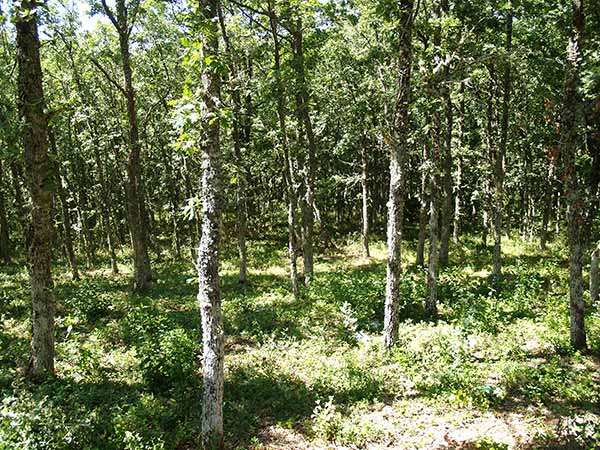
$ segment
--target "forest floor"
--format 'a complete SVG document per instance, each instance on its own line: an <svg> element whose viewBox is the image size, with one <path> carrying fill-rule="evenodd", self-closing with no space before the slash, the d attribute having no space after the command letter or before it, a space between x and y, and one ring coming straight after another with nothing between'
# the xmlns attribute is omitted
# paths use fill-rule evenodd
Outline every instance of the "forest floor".
<svg viewBox="0 0 600 450"><path fill-rule="evenodd" d="M490 282L491 252L468 240L452 250L451 265L440 274L440 320L436 323L423 321L421 302L425 295L425 273L414 267L414 252L406 251L400 343L388 356L381 349L385 276L385 250L382 243L373 244L373 256L368 262L360 257L357 244L343 244L337 253L317 258L315 282L295 301L289 293L284 246L253 242L250 249L250 285L237 284L235 258L226 258L223 267L223 306L226 335L225 422L227 449L343 449L368 448L419 449L600 448L600 312L589 310L587 322L591 353L584 355L571 351L568 344L567 278L565 253L559 244L541 254L536 244L513 240L505 242L504 279L497 287ZM23 266L0 268L0 449L197 449L201 392L198 309L195 302L196 280L191 263L167 260L155 265L157 281L148 295L131 295L126 259L122 259L122 275L114 276L104 269L88 270L81 281L72 282L65 267L55 271L57 306L57 377L43 384L32 384L20 375L27 361L30 324L27 273Z"/></svg>

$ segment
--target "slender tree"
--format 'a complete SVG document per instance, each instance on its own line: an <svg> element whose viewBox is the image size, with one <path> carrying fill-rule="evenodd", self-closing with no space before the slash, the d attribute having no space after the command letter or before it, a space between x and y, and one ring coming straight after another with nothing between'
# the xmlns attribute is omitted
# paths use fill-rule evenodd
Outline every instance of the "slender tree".
<svg viewBox="0 0 600 450"><path fill-rule="evenodd" d="M459 91L460 97L458 121L457 126L458 130L456 168L454 188L454 209L453 232L453 241L456 245L459 241L461 230L462 202L462 169L463 171L462 153L465 137L465 83L461 82Z"/></svg>
<svg viewBox="0 0 600 450"><path fill-rule="evenodd" d="M450 65L447 61L444 65L442 93L441 94L444 107L445 126L444 135L444 141L440 157L442 164L442 187L441 217L439 261L440 267L445 267L448 263L452 220L453 212L453 181L452 176L453 166L452 141L454 118L454 108L451 97L450 76ZM448 0L441 0L442 19L448 16L449 12L449 5Z"/></svg>
<svg viewBox="0 0 600 450"><path fill-rule="evenodd" d="M440 257L439 235L440 203L443 199L440 187L441 158L444 144L441 111L444 101L444 92L445 88L441 74L445 74L445 68L441 73L442 55L440 50L441 42L441 35L442 5L437 3L434 7L434 15L436 22L433 38L434 52L434 58L429 80L429 88L432 94L432 125L430 130L432 143L429 158L430 172L429 195L429 246L427 276L427 296L424 303L425 316L433 319L437 318L438 277Z"/></svg>
<svg viewBox="0 0 600 450"><path fill-rule="evenodd" d="M567 220L569 255L570 332L571 345L576 349L583 349L587 348L584 318L583 279L582 275L583 257L583 248L585 241L585 192L579 181L579 175L576 165L576 160L579 148L582 142L581 127L581 113L582 103L579 91L580 85L580 71L583 55L584 13L584 5L583 0L572 0L572 22L567 50L562 112L561 121L560 149L564 168L565 197L568 207Z"/></svg>
<svg viewBox="0 0 600 450"><path fill-rule="evenodd" d="M589 276L590 292L590 297L592 304L597 304L600 299L600 241L594 249L591 255L591 259Z"/></svg>
<svg viewBox="0 0 600 450"><path fill-rule="evenodd" d="M419 210L419 228L416 255L416 267L424 267L424 257L427 226L428 206L429 202L428 193L429 188L428 175L426 168L429 157L429 151L427 141L423 145L420 175L421 177L419 200L420 205Z"/></svg>
<svg viewBox="0 0 600 450"><path fill-rule="evenodd" d="M384 309L384 347L389 350L397 340L399 321L398 313L401 300L400 296L401 266L401 248L404 200L405 169L404 163L409 144L408 139L410 131L409 115L411 100L412 31L413 25L413 0L399 0L398 7L399 39L398 44L397 81L394 127L392 133L390 153L390 182L388 208L387 241L388 252L387 265L386 295Z"/></svg>
<svg viewBox="0 0 600 450"><path fill-rule="evenodd" d="M223 399L224 339L219 278L219 251L221 239L220 232L222 209L222 188L220 126L219 115L221 88L221 79L217 63L206 63L219 57L219 0L200 0L200 16L203 33L203 44L200 61L205 61L205 65L201 78L203 111L201 141L203 174L201 180L202 215L201 234L197 260L199 286L198 299L201 314L203 351L202 443L205 449L224 449L223 436L223 414L222 407Z"/></svg>
<svg viewBox="0 0 600 450"><path fill-rule="evenodd" d="M362 210L362 235L363 253L365 258L370 258L369 237L369 209L368 186L368 171L367 150L364 144L361 149L361 196L362 204L361 202Z"/></svg>
<svg viewBox="0 0 600 450"><path fill-rule="evenodd" d="M493 219L494 241L493 266L493 276L498 280L502 273L501 247L502 227L504 209L504 194L505 162L508 137L510 104L511 78L511 66L510 57L512 48L513 16L513 11L512 0L509 0L507 4L507 12L505 46L507 57L504 64L503 87L502 114L500 132L500 141L494 163L494 198Z"/></svg>
<svg viewBox="0 0 600 450"><path fill-rule="evenodd" d="M285 97L285 90L281 74L281 53L278 29L278 18L276 14L272 0L268 1L268 10L270 29L274 46L274 66L277 101L277 114L279 123L280 145L283 152L284 165L283 172L286 188L288 208L288 248L290 271L290 278L292 290L294 297L298 297L299 293L299 288L297 266L297 246L296 231L297 225L296 212L298 203L295 189L294 172L290 155L289 150L287 134Z"/></svg>
<svg viewBox="0 0 600 450"><path fill-rule="evenodd" d="M147 216L141 170L141 146L139 140L139 130L135 91L133 85L133 73L131 64L130 45L130 36L140 8L140 0L133 0L129 6L124 0L116 0L116 12L107 5L106 0L102 0L103 10L115 28L118 35L124 81L124 87L118 85L119 89L126 99L128 124L128 141L129 151L127 167L127 182L126 187L129 225L130 229L134 255L134 290L143 291L148 289L152 280L152 275L148 250ZM99 70L106 71L99 66Z"/></svg>
<svg viewBox="0 0 600 450"><path fill-rule="evenodd" d="M305 194L303 214L303 242L304 282L308 286L312 280L314 270L313 265L314 215L315 207L314 192L317 146L310 114L309 101L305 69L303 27L302 12L299 10L292 30L293 38L294 67L296 75L296 96L299 116L308 147L305 172Z"/></svg>
<svg viewBox="0 0 600 450"><path fill-rule="evenodd" d="M219 8L219 19L221 31L228 55L230 71L230 81L228 84L231 88L231 94L233 105L233 114L232 133L234 152L236 167L236 180L237 240L239 260L239 283L245 284L247 280L247 252L246 248L247 224L246 176L244 166L244 161L242 153L242 149L248 145L251 138L250 133L251 124L244 128L242 97L240 91L239 70L233 45L229 38L225 24L224 16ZM246 118L246 123L250 124L251 118Z"/></svg>
<svg viewBox="0 0 600 450"><path fill-rule="evenodd" d="M5 199L4 182L5 179L3 161L0 159L0 260L5 264L9 264L11 260L11 252L10 233Z"/></svg>

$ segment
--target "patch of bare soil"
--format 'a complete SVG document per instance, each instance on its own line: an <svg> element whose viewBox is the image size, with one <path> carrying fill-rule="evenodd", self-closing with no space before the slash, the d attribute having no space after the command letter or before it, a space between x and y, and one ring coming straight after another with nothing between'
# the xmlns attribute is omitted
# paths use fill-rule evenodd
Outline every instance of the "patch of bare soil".
<svg viewBox="0 0 600 450"><path fill-rule="evenodd" d="M490 448L505 449L516 449L533 448L536 437L554 427L556 422L543 411L527 409L516 412L485 412L432 405L413 399L390 406L379 405L366 412L363 418L381 431L381 438L376 442L369 443L361 447L349 444L314 442L310 441L300 432L271 425L267 426L260 435L261 446L256 448L275 450L285 449L298 450L314 449L333 450L351 450L361 448L372 450L394 449L403 450L476 449L476 443L496 444Z"/></svg>

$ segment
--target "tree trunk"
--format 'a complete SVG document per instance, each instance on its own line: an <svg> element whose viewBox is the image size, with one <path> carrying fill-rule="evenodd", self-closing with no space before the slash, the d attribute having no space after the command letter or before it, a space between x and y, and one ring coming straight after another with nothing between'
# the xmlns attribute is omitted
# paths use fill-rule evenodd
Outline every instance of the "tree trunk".
<svg viewBox="0 0 600 450"><path fill-rule="evenodd" d="M251 118L247 118L246 127L242 127L243 118L242 115L242 99L240 93L239 86L234 86L238 81L238 68L235 60L235 56L231 42L228 36L223 15L219 8L219 19L222 34L230 60L230 76L233 83L231 94L233 102L233 118L232 135L236 168L236 183L237 241L239 260L239 276L238 280L241 285L247 283L247 253L246 249L247 221L246 182L244 165L242 153L242 147L250 141L251 125Z"/></svg>
<svg viewBox="0 0 600 450"><path fill-rule="evenodd" d="M71 270L73 280L79 280L79 274L77 260L73 245L71 217L70 208L68 203L66 194L64 190L62 177L59 170L57 182L57 185L62 214L63 230L64 240L67 256Z"/></svg>
<svg viewBox="0 0 600 450"><path fill-rule="evenodd" d="M428 196L429 184L427 183L428 177L427 171L425 169L426 162L429 160L429 153L427 143L423 144L421 176L420 198L419 221L419 227L418 240L416 252L416 267L424 267L424 252L426 237L428 201L429 202Z"/></svg>
<svg viewBox="0 0 600 450"><path fill-rule="evenodd" d="M576 162L579 147L582 142L580 131L581 98L579 93L580 77L580 69L583 56L584 11L583 0L572 0L573 18L571 33L567 49L567 54L563 104L561 123L560 149L564 167L565 197L568 207L567 223L568 229L569 261L570 324L570 333L571 345L576 349L582 350L587 348L584 320L583 281L582 273L583 259L583 250L586 240L585 213L583 209L586 204L585 194L579 184Z"/></svg>
<svg viewBox="0 0 600 450"><path fill-rule="evenodd" d="M548 173L546 185L544 192L544 205L542 221L540 233L540 247L542 251L546 251L546 246L548 239L548 229L550 218L552 211L554 178L554 171L555 163L552 157L550 157L549 162Z"/></svg>
<svg viewBox="0 0 600 450"><path fill-rule="evenodd" d="M203 126L202 153L203 176L201 181L202 213L201 235L197 261L199 285L198 301L201 311L203 343L203 387L202 420L203 448L208 449L223 449L223 414L222 410L224 373L224 334L222 318L219 273L220 224L222 212L222 187L220 133L220 120L211 120L218 112L220 97L220 74L215 70L205 70L202 75L203 93L203 103L208 118ZM219 51L218 22L219 0L201 0L201 13L206 32L204 36L203 57L216 57Z"/></svg>
<svg viewBox="0 0 600 450"><path fill-rule="evenodd" d="M430 183L429 236L429 246L427 280L427 295L424 305L425 317L436 320L437 316L437 282L441 252L439 246L439 237L438 233L441 195L440 188L440 161L445 141L442 136L441 104L445 103L445 89L442 85L443 81L435 70L435 65L443 58L439 51L441 44L441 14L447 3L444 1L434 6L434 15L438 23L435 28L433 36L434 52L434 59L428 81L429 87L432 94L432 101L433 105L431 135L430 174ZM446 75L446 69L443 74Z"/></svg>
<svg viewBox="0 0 600 450"><path fill-rule="evenodd" d="M504 210L504 184L505 170L504 166L508 136L510 96L511 82L511 70L510 57L512 45L512 27L513 17L512 0L509 0L507 12L508 15L506 23L506 50L508 57L505 63L503 85L503 93L502 116L499 146L495 161L494 170L494 202L493 217L494 239L493 268L493 276L497 281L502 276L501 244L502 225Z"/></svg>
<svg viewBox="0 0 600 450"><path fill-rule="evenodd" d="M316 142L313 130L309 107L309 99L305 73L303 43L303 26L300 14L296 20L296 24L293 34L294 66L296 73L297 87L298 91L297 94L299 114L302 119L303 129L307 138L308 150L306 169L306 177L305 184L306 188L304 201L306 207L303 216L303 242L304 282L308 287L314 275L313 262L314 216L315 206L314 195L314 191L316 159Z"/></svg>
<svg viewBox="0 0 600 450"><path fill-rule="evenodd" d="M116 17L107 5L105 0L102 0L104 11L114 25L119 37L119 43L124 81L122 92L126 100L128 124L128 144L129 150L127 166L127 181L126 185L128 217L134 256L134 290L140 292L147 290L152 280L152 275L148 250L148 243L147 220L141 170L140 149L138 123L135 94L132 81L132 70L130 58L130 36L132 25L129 20L127 6L124 0L116 0Z"/></svg>
<svg viewBox="0 0 600 450"><path fill-rule="evenodd" d="M439 214L438 210L439 200L439 157L441 145L441 122L439 112L434 111L433 116L434 123L432 129L433 131L431 152L430 159L431 163L430 190L429 196L430 200L429 221L429 249L428 258L427 287L428 293L425 303L425 317L432 319L437 319L437 280L439 268L438 227Z"/></svg>
<svg viewBox="0 0 600 450"><path fill-rule="evenodd" d="M51 190L53 174L48 152L48 127L43 90L42 73L39 51L40 44L37 23L37 12L34 4L26 0L18 4L15 19L17 35L18 88L19 114L23 122L23 136L24 158L26 164L32 204L31 216L30 267L30 277L33 313L31 351L28 372L32 377L41 378L51 375L54 371L54 302L51 269L52 239L53 239L52 208L53 195Z"/></svg>
<svg viewBox="0 0 600 450"><path fill-rule="evenodd" d="M29 249L30 238L29 221L27 209L25 205L25 202L21 185L21 180L23 177L21 164L13 160L10 165L12 184L14 195L14 204L23 239L23 245L25 249Z"/></svg>
<svg viewBox="0 0 600 450"><path fill-rule="evenodd" d="M169 210L172 227L172 248L177 259L181 259L181 238L178 217L179 194L178 179L172 163L173 158L173 154L168 154L166 150L168 146L165 142L162 146L162 156L166 171L168 196L169 202Z"/></svg>
<svg viewBox="0 0 600 450"><path fill-rule="evenodd" d="M409 115L411 98L410 89L412 53L413 0L400 0L398 7L398 22L401 30L399 44L395 119L392 134L390 153L390 183L388 207L387 242L388 251L387 266L386 295L384 309L384 347L389 350L394 344L398 337L400 297L401 267L401 248L403 219L405 171L404 162L409 145L408 140L410 129Z"/></svg>
<svg viewBox="0 0 600 450"><path fill-rule="evenodd" d="M112 208L110 194L110 188L106 178L104 167L101 160L100 147L96 132L92 123L88 122L88 128L90 132L94 146L94 161L98 175L100 186L99 198L101 217L105 231L106 241L108 247L111 264L111 270L114 275L119 273L116 254L116 239L115 232L111 218L111 212ZM73 62L74 71L75 66Z"/></svg>
<svg viewBox="0 0 600 450"><path fill-rule="evenodd" d="M451 91L449 86L450 70L447 64L444 71L444 80L445 84L442 91L442 96L445 112L445 127L443 151L444 152L441 156L443 168L442 180L443 196L441 215L440 248L439 259L439 265L444 268L448 264L450 240L450 231L452 222L453 208L453 201L452 197L453 193L452 172L453 167L452 146L453 120L453 108L451 96ZM448 12L448 3L446 0L442 2L442 11L445 16Z"/></svg>
<svg viewBox="0 0 600 450"><path fill-rule="evenodd" d="M456 167L456 175L454 187L454 211L453 234L453 241L456 245L458 243L461 230L461 224L462 206L461 202L462 168L462 154L464 141L465 111L464 88L465 83L461 81L460 90L460 102L458 126L458 151Z"/></svg>
<svg viewBox="0 0 600 450"><path fill-rule="evenodd" d="M10 242L10 232L8 222L5 199L4 192L4 174L2 161L0 159L0 260L5 264L9 264L11 260L10 253L11 253Z"/></svg>
<svg viewBox="0 0 600 450"><path fill-rule="evenodd" d="M111 263L111 270L113 274L118 274L119 272L116 254L115 232L113 228L113 224L111 218L111 206L110 191L106 179L103 167L100 158L98 147L94 153L96 166L98 171L101 187L101 214L105 229L107 242Z"/></svg>
<svg viewBox="0 0 600 450"><path fill-rule="evenodd" d="M486 110L486 121L485 136L488 155L487 155L492 171L487 173L484 182L484 188L482 196L482 206L481 204L483 226L482 237L483 246L487 247L488 236L490 229L490 212L493 208L493 201L492 186L495 182L494 177L495 164L498 158L497 153L497 125L496 116L494 112L494 99L498 96L495 69L492 63L488 67L490 79L489 93Z"/></svg>
<svg viewBox="0 0 600 450"><path fill-rule="evenodd" d="M61 207L61 213L63 229L63 237L64 247L71 270L73 280L80 280L79 276L77 260L73 244L71 217L70 208L67 201L67 196L65 192L63 184L64 180L58 163L55 163L54 172L55 178L56 176L55 182L58 191L58 195ZM51 149L53 154L57 154L56 142L53 133L49 129L48 134Z"/></svg>
<svg viewBox="0 0 600 450"><path fill-rule="evenodd" d="M369 239L369 223L368 190L368 169L366 149L364 143L361 152L361 176L362 210L362 233L363 255L366 259L370 258Z"/></svg>
<svg viewBox="0 0 600 450"><path fill-rule="evenodd" d="M128 202L128 213L134 253L134 290L143 291L149 288L152 277L147 246L148 239L145 225L143 202L144 198L141 186L140 147L138 140L138 134L137 113L135 103L135 95L132 83L132 73L130 64L129 45L128 36L120 34L120 44L123 67L127 105L127 113L129 124L129 152L127 168L128 180L127 184Z"/></svg>
<svg viewBox="0 0 600 450"><path fill-rule="evenodd" d="M600 299L600 266L599 268L600 260L600 244L599 242L591 255L591 259L589 276L590 292L590 297L592 305L595 305Z"/></svg>
<svg viewBox="0 0 600 450"><path fill-rule="evenodd" d="M293 172L293 168L288 146L285 107L284 88L281 77L281 69L279 37L277 27L277 18L271 1L268 3L269 10L270 28L273 39L274 47L274 60L277 95L277 112L279 121L280 135L280 144L283 150L284 164L284 169L283 171L286 188L288 204L288 249L290 264L290 278L293 295L297 298L299 295L299 288L297 268L296 233L297 222L296 218L297 200Z"/></svg>

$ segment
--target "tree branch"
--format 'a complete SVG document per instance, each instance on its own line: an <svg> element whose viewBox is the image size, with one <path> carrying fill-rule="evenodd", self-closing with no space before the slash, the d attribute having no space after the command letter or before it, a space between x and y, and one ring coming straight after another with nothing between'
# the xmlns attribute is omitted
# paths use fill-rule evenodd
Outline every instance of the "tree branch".
<svg viewBox="0 0 600 450"><path fill-rule="evenodd" d="M113 78L110 75L99 63L95 58L91 57L90 56L90 61L101 71L108 81L112 84L125 96L126 96L126 92L124 88Z"/></svg>
<svg viewBox="0 0 600 450"><path fill-rule="evenodd" d="M101 0L101 3L105 12L105 13L118 31L120 29L119 24L112 11L108 5L107 6L106 0Z"/></svg>

